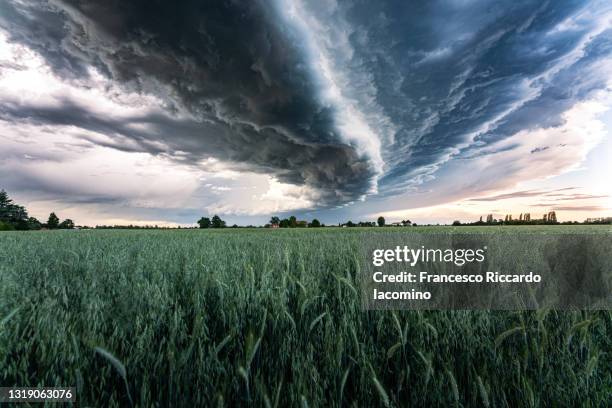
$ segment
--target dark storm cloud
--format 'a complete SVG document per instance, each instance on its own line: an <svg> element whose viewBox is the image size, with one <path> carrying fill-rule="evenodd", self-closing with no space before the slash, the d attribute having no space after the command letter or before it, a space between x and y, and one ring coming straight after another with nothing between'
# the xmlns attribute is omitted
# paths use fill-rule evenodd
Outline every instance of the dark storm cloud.
<svg viewBox="0 0 612 408"><path fill-rule="evenodd" d="M109 141L100 140L90 135L83 135L84 139L99 145L129 152L148 152L152 154L170 154L177 151L186 153L176 158L189 164L202 158L212 156L236 163L237 168L245 164L244 170L274 173L280 181L299 185L304 184L322 188L338 185L337 190L330 192L323 190L323 202L345 202L354 199L353 193L362 191L364 180L356 176L369 174L368 162L356 154L350 146L339 144L307 143L292 139L273 128L258 129L247 123L236 123L228 126L213 122L200 122L193 120L177 120L162 114L149 114L145 116L121 118L101 117L67 100L60 105L48 106L31 105L23 102L5 103L0 108L0 119L24 123L60 125L69 125L101 134L110 136ZM140 131L134 124L145 125ZM164 148L154 142L163 142Z"/></svg>
<svg viewBox="0 0 612 408"><path fill-rule="evenodd" d="M429 1L407 2L338 1L337 7L308 1L296 10L312 14L327 34L347 41L324 38L296 29L286 14L288 7L275 1L180 1L59 1L5 2L0 5L0 23L12 40L39 51L57 74L67 79L87 77L90 65L125 88L155 95L165 102L166 112L151 113L138 117L103 117L68 99L58 106L41 106L25 101L0 101L0 114L5 120L75 126L109 136L110 141L90 140L119 149L172 155L176 151L187 152L179 159L192 162L211 156L234 163L239 168L272 174L284 182L310 185L322 193L322 206L352 202L368 192L377 178L371 159L346 141L357 135L339 132L338 113L343 107L323 99L316 72L322 70L305 37L311 37L317 46L330 48L330 68L342 79L340 89L367 118L382 118L369 125L393 130L389 138L381 136L381 152L368 152L371 157L381 154L385 167L377 186L384 195L405 192L409 186L429 180L442 164L454 158L475 158L492 152L480 149L523 130L562 125L562 113L604 86L608 78L596 73L597 63L610 57L611 31L600 28L600 19L611 7L606 1L516 1L503 3L486 1ZM535 156L548 146L532 150ZM133 124L148 125L140 131Z"/></svg>
<svg viewBox="0 0 612 408"><path fill-rule="evenodd" d="M68 52L66 48L70 46L68 41L70 33L70 25L65 16L58 12L57 8L48 2L44 1L24 2L13 2L5 1L0 4L0 26L6 30L14 42L25 44L37 51L42 53L50 63L51 68L61 75L75 77L86 75L88 62Z"/></svg>
<svg viewBox="0 0 612 408"><path fill-rule="evenodd" d="M374 77L377 84L377 100L391 120L398 126L394 141L386 147L383 156L388 167L384 176L379 182L381 192L400 192L419 179L419 175L432 173L443 163L453 157L458 158L476 155L481 147L508 137L520 131L542 127L558 126L563 123L561 114L595 90L605 88L608 76L593 72L593 65L610 56L611 32L601 28L598 18L610 10L610 3L594 1L517 1L507 2L473 1L468 2L450 1L392 2L352 2L343 7L351 26L356 28L351 40L360 61Z"/></svg>
<svg viewBox="0 0 612 408"><path fill-rule="evenodd" d="M27 45L41 53L57 73L65 77L86 76L85 66L94 66L114 80L131 89L154 94L163 99L170 111L187 113L192 119L178 120L166 115L122 119L99 117L69 100L58 106L43 107L11 104L3 100L2 113L4 120L23 120L61 125L72 125L102 133L115 139L107 145L125 150L141 149L153 153L160 153L160 140L172 151L184 151L192 161L212 156L255 171L263 171L275 175L280 181L313 187L322 193L322 205L349 202L363 196L371 187L373 172L368 158L356 152L355 148L342 141L334 126L333 107L323 105L313 96L315 91L298 44L271 23L270 8L258 2L215 2L185 1L180 3L139 1L60 1L51 3L7 4L3 6L1 23L14 41ZM135 131L128 124L147 123L153 131Z"/></svg>

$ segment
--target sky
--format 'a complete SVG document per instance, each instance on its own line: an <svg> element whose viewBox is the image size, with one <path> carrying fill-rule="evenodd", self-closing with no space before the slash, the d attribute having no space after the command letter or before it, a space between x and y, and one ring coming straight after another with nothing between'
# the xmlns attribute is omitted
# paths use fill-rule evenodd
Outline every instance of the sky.
<svg viewBox="0 0 612 408"><path fill-rule="evenodd" d="M530 213L533 219L554 210L561 221L612 215L612 56L612 3L608 1L523 1L501 2L470 0L421 1L303 0L176 2L129 1L0 0L0 187L42 221L52 211L81 225L124 224L192 225L199 217L219 214L231 224L264 224L272 215L317 218L330 225L348 220L374 220L381 214L391 221L409 219L420 224L478 220L479 216Z"/></svg>

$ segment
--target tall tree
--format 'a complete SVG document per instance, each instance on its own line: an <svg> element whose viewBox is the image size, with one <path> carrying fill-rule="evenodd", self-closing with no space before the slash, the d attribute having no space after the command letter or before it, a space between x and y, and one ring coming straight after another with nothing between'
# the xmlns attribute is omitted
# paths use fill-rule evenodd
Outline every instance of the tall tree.
<svg viewBox="0 0 612 408"><path fill-rule="evenodd" d="M272 216L274 217L271 217L270 222L271 225L279 225L280 223L280 218L276 216Z"/></svg>
<svg viewBox="0 0 612 408"><path fill-rule="evenodd" d="M385 226L385 218L381 216L379 218L378 216L377 222L379 227L381 227Z"/></svg>
<svg viewBox="0 0 612 408"><path fill-rule="evenodd" d="M210 228L211 226L211 222L210 218L206 217L202 217L197 223L199 224L199 228Z"/></svg>
<svg viewBox="0 0 612 408"><path fill-rule="evenodd" d="M313 219L309 226L313 228L316 228L321 227L320 221L319 220L315 218L316 219Z"/></svg>
<svg viewBox="0 0 612 408"><path fill-rule="evenodd" d="M214 215L211 222L212 226L212 228L223 228L226 226L226 222L221 219L218 215Z"/></svg>
<svg viewBox="0 0 612 408"><path fill-rule="evenodd" d="M0 190L0 219L3 223L11 226L15 229L23 230L28 229L28 214L24 207L16 204L13 201L4 190Z"/></svg>
<svg viewBox="0 0 612 408"><path fill-rule="evenodd" d="M294 228L297 227L297 218L294 216L290 216L289 221L289 226L290 228Z"/></svg>
<svg viewBox="0 0 612 408"><path fill-rule="evenodd" d="M57 229L59 225L59 219L55 213L53 212L51 213L50 214L47 223L47 227L50 229Z"/></svg>
<svg viewBox="0 0 612 408"><path fill-rule="evenodd" d="M11 205L12 205L13 201L9 198L8 193L4 190L0 190L0 209L2 209L6 208Z"/></svg>

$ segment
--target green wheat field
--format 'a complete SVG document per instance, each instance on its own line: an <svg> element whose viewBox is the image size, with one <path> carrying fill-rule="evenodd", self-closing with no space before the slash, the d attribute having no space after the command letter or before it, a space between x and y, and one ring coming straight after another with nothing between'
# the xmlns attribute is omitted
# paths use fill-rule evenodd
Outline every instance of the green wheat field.
<svg viewBox="0 0 612 408"><path fill-rule="evenodd" d="M394 228L277 230L251 229L199 230L139 230L6 232L0 234L0 386L75 386L80 406L237 406L469 406L498 407L533 406L609 406L612 393L612 313L608 311L574 312L362 311L357 278L360 269L359 246L362 238L375 240ZM546 227L431 227L407 227L404 231L432 232L532 233L565 232L610 233L610 226Z"/></svg>

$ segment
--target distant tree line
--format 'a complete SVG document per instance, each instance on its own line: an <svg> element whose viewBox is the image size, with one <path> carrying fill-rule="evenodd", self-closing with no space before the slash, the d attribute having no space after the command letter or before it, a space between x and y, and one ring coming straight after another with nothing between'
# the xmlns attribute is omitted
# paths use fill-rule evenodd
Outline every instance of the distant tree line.
<svg viewBox="0 0 612 408"><path fill-rule="evenodd" d="M487 215L486 219L484 222L482 215L479 220L474 222L463 223L457 220L452 223L453 226L484 226L507 225L573 225L608 224L612 224L612 217L600 218L587 218L584 222L572 221L568 221L558 222L555 211L551 211L542 215L542 218L538 219L531 219L530 213L520 214L518 218L513 218L512 214L508 214L503 218L495 219L492 214Z"/></svg>
<svg viewBox="0 0 612 408"><path fill-rule="evenodd" d="M291 216L288 218L281 219L277 216L273 216L270 220L264 227L267 228L315 228L324 227L325 225L321 223L318 219L314 219L310 222L303 220L298 220L296 216Z"/></svg>
<svg viewBox="0 0 612 408"><path fill-rule="evenodd" d="M598 218L587 218L584 222L584 224L599 225L605 225L612 224L612 217L602 217Z"/></svg>
<svg viewBox="0 0 612 408"><path fill-rule="evenodd" d="M50 214L46 223L42 223L34 217L29 217L26 209L22 206L17 204L10 198L5 190L0 190L0 231L19 230L61 229L74 229L76 224L70 219L66 219L61 222L57 215L53 212Z"/></svg>
<svg viewBox="0 0 612 408"><path fill-rule="evenodd" d="M281 219L276 216L272 216L269 223L264 226L267 228L302 228L306 227L310 228L325 227L318 219L314 219L310 222L297 220L296 216L290 216L289 218ZM404 220L400 222L391 224L386 224L386 221L384 217L380 216L376 221L366 221L352 222L351 220L337 225L339 227L383 227L387 226L391 227L417 225L408 220Z"/></svg>
<svg viewBox="0 0 612 408"><path fill-rule="evenodd" d="M376 222L364 221L354 222L350 220L342 224L341 222L339 225L341 227L350 227L348 228L357 227L374 227L377 225Z"/></svg>
<svg viewBox="0 0 612 408"><path fill-rule="evenodd" d="M516 225L570 225L589 224L585 222L583 223L576 221L565 221L561 222L557 221L553 222L549 221L545 221L541 219L535 219L527 221L523 220L521 221L516 219L512 220L497 219L490 222L480 221L471 222L463 223L457 220L453 221L452 226L475 226Z"/></svg>
<svg viewBox="0 0 612 408"><path fill-rule="evenodd" d="M130 224L128 225L97 225L96 224L95 229L174 229L174 227L161 226L155 225L136 225ZM81 227L86 229L89 227ZM182 228L179 225L178 229Z"/></svg>
<svg viewBox="0 0 612 408"><path fill-rule="evenodd" d="M403 220L400 222L394 222L390 224L387 223L384 217L380 216L376 222L370 221L360 221L355 223L350 220L345 223L341 223L337 226L344 227L396 227L417 226L417 224L409 220Z"/></svg>
<svg viewBox="0 0 612 408"><path fill-rule="evenodd" d="M227 223L218 216L219 215L215 215L211 218L205 217L200 218L198 221L199 228L205 229L208 228L225 228Z"/></svg>

